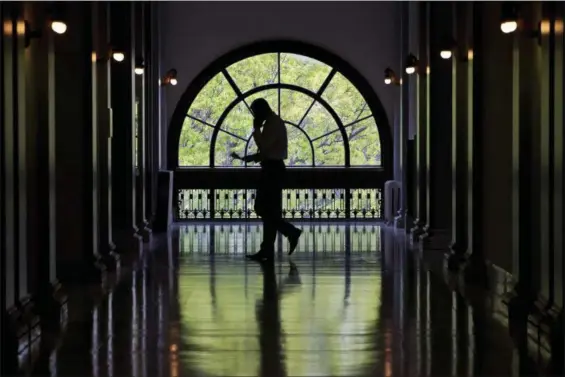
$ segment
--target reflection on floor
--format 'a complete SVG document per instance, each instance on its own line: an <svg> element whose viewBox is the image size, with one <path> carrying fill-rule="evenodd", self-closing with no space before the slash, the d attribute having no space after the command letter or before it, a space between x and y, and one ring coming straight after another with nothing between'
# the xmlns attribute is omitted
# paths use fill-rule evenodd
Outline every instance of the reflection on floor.
<svg viewBox="0 0 565 377"><path fill-rule="evenodd" d="M260 222L243 222L241 223L218 223L214 225L196 224L184 225L180 226L180 253L188 253L243 254L258 251L262 238L262 227ZM358 224L305 222L297 224L303 232L296 250L297 253L313 253L317 252L332 253L342 253L346 251L354 253L364 252L371 254L380 249L380 227L367 223L356 223ZM287 253L288 249L288 243L284 241L282 237L277 237L278 250Z"/></svg>
<svg viewBox="0 0 565 377"><path fill-rule="evenodd" d="M141 258L138 268L123 276L123 282L98 306L91 308L84 296L77 295L69 304L70 323L58 350L52 354L48 368L52 376L168 376L434 376L515 375L521 356L513 347L505 331L470 308L458 295L454 294L420 267L419 260L406 250L404 238L374 225L301 225L305 232L298 250L291 260L281 251L272 267L246 261L242 254L256 251L260 242L260 226L231 224L227 225L179 225L155 250Z"/></svg>

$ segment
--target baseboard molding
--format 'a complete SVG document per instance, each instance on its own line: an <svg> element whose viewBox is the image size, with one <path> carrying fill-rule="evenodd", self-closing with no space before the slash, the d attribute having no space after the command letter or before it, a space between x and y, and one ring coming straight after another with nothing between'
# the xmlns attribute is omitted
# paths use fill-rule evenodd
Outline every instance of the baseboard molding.
<svg viewBox="0 0 565 377"><path fill-rule="evenodd" d="M36 314L34 310L34 303L30 295L20 299L14 306L10 308L3 314L6 318L8 328L4 328L3 340L2 344L3 368L2 375L9 375L28 371L29 366L33 363L33 357L37 355L37 351L40 343L41 333L40 319Z"/></svg>
<svg viewBox="0 0 565 377"><path fill-rule="evenodd" d="M450 249L451 241L452 237L449 231L445 229L434 229L428 228L425 232L420 235L420 240L423 250L442 250L440 251L445 252Z"/></svg>
<svg viewBox="0 0 565 377"><path fill-rule="evenodd" d="M135 254L136 258L143 249L143 236L139 232L136 226L136 228L130 230L122 231L116 231L115 233L114 240L116 244L117 252L124 263L124 256L127 260L131 256Z"/></svg>
<svg viewBox="0 0 565 377"><path fill-rule="evenodd" d="M61 342L62 337L67 330L68 323L78 319L69 317L69 304L75 308L83 306L79 303L70 304L69 300L75 300L79 297L94 301L94 305L99 304L120 282L127 273L129 267L141 255L130 248L127 252L130 257L126 258L117 258L118 262L122 263L117 271L108 273L95 266L94 257L92 263L86 263L78 267L74 264L58 265L59 275L64 271L70 272L52 284L52 298L59 304L60 326L60 332L42 331L41 327L41 317L38 310L35 310L34 301L27 299L23 302L10 309L8 328L14 331L14 336L7 338L6 343L9 347L4 347L5 343L2 343L2 375L17 375L27 371L21 371L21 359L28 356L27 352L18 357L18 350L24 350L23 341L18 342L18 338L24 340L32 338L42 341L44 336L52 337L49 342L51 348L39 350L33 350L29 347L29 354L33 359L27 358L29 367L34 369L39 355L41 360L45 361L45 352L50 353L54 347ZM139 252L143 246L139 237L130 235L130 241L134 246L139 245ZM39 332L29 333L34 326ZM126 267L124 271L120 271L122 267ZM31 323L28 318L34 318ZM4 318L9 316L2 316L4 325ZM33 343L39 345L40 341ZM125 275L121 273L125 271Z"/></svg>

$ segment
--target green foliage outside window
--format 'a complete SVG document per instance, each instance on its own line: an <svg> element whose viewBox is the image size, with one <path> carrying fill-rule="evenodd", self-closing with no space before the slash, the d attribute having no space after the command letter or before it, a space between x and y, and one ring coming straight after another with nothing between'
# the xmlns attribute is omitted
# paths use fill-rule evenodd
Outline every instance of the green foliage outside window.
<svg viewBox="0 0 565 377"><path fill-rule="evenodd" d="M289 143L289 156L286 162L288 166L343 166L345 162L345 152L342 135L335 120L324 106L307 95L294 90L276 88L264 90L249 96L235 106L225 117L216 141L214 158L215 166L235 167L243 164L239 161L230 159L231 152L251 154L257 151L252 139L246 152L245 148L252 128L252 116L248 107L255 98L265 98L274 110L287 124ZM318 92L332 70L328 65L304 56L287 53L269 53L250 57L228 66L226 71L243 94L254 88L270 84L284 83L299 86L314 93ZM207 83L190 106L181 133L179 145L179 167L209 167L211 140L214 128L227 106L238 97L224 73L220 72ZM381 147L377 125L368 105L357 89L337 71L321 95L338 116L345 127L350 147L350 161L352 166L381 166ZM314 157L308 139L296 126L304 130L313 141Z"/></svg>

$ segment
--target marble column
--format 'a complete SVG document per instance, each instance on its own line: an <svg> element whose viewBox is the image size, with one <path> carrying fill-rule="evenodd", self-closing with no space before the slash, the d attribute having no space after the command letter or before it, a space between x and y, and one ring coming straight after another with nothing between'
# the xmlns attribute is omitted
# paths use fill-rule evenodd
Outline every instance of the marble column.
<svg viewBox="0 0 565 377"><path fill-rule="evenodd" d="M113 240L112 201L112 133L111 82L110 39L110 5L106 2L99 2L94 5L94 31L94 45L97 59L95 84L97 101L95 111L97 118L97 149L99 189L99 247L103 262L111 272L120 266L120 256L116 252L116 247Z"/></svg>
<svg viewBox="0 0 565 377"><path fill-rule="evenodd" d="M102 276L100 266L95 263L100 257L98 250L98 211L96 151L96 120L93 108L96 102L93 83L96 66L96 60L93 54L92 21L92 8L81 3L66 3L68 32L54 39L54 112L52 116L55 124L54 146L55 152L55 194L57 265L57 275L62 282L100 282Z"/></svg>
<svg viewBox="0 0 565 377"><path fill-rule="evenodd" d="M15 374L17 370L18 354L18 348L17 337L12 315L19 300L18 241L18 172L17 159L18 149L17 138L18 134L17 127L18 108L17 103L17 93L18 86L13 78L18 76L18 69L17 50L23 49L22 38L18 36L24 23L18 24L18 8L19 4L2 2L0 6L2 21L2 70L1 74L2 82L1 112L2 138L0 139L2 156L2 222L1 226L2 234L2 284L5 288L1 290L2 300L2 345L1 374Z"/></svg>
<svg viewBox="0 0 565 377"><path fill-rule="evenodd" d="M472 95L469 91L469 76L469 68L470 34L472 30L472 7L469 2L454 3L453 12L453 21L452 37L455 44L452 59L452 145L451 174L452 224L451 229L452 241L451 248L452 252L448 261L448 269L457 270L465 259L467 250L467 191L468 181L467 172L468 166L467 153L468 135L467 131L469 115L469 100Z"/></svg>
<svg viewBox="0 0 565 377"><path fill-rule="evenodd" d="M436 249L447 250L449 246L451 227L451 126L451 102L452 62L441 58L440 52L445 42L445 35L450 33L452 24L451 9L453 5L449 3L430 3L429 22L430 29L429 50L428 82L429 88L429 119L427 133L427 167L428 201L426 232L421 237L424 249Z"/></svg>
<svg viewBox="0 0 565 377"><path fill-rule="evenodd" d="M542 294L548 299L547 304L555 310L562 308L563 276L563 198L563 141L564 125L563 121L564 55L564 27L563 20L565 7L561 4L553 3L544 3L542 7L541 40L542 58L541 129L540 162L541 166L542 188L540 193L542 204L540 208L541 214L546 220L541 222L547 226L543 231L541 250L548 250L541 255Z"/></svg>
<svg viewBox="0 0 565 377"><path fill-rule="evenodd" d="M60 306L64 300L56 274L56 228L55 207L51 199L55 197L54 184L55 161L54 156L54 118L50 115L54 114L54 84L53 43L55 36L48 26L46 8L41 4L30 3L24 6L24 17L31 27L39 29L43 36L32 41L26 50L26 60L23 66L26 73L26 110L27 165L26 170L28 182L28 220L26 225L28 230L28 250L29 256L27 266L29 289L32 294L36 313L40 314L42 330L47 331L58 331L60 323Z"/></svg>
<svg viewBox="0 0 565 377"><path fill-rule="evenodd" d="M159 49L158 51L159 39L157 26L158 24L158 10L159 3L144 3L146 7L146 12L144 13L146 34L145 35L146 79L145 83L146 97L146 147L147 155L146 154L147 180L146 185L149 194L146 197L146 218L152 225L154 220L156 212L157 182L157 178L159 169L159 143L160 125L159 110L160 106L159 99L159 92L161 89L159 85L160 76L159 59Z"/></svg>
<svg viewBox="0 0 565 377"><path fill-rule="evenodd" d="M527 307L532 304L539 288L539 262L535 255L541 251L537 249L540 229L539 222L539 198L536 192L539 188L540 176L536 174L536 145L539 140L539 130L536 125L539 118L539 78L531 73L538 69L537 59L538 45L537 39L524 38L518 32L511 36L513 39L513 84L514 88L513 107L513 178L515 182L513 199L512 246L512 274L516 284L516 296L510 304L510 311L519 312L523 323L527 314ZM533 18L531 14L533 10L530 6L529 15Z"/></svg>
<svg viewBox="0 0 565 377"><path fill-rule="evenodd" d="M542 195L545 189L544 162L546 158L543 145L546 138L544 134L547 130L547 122L544 122L541 99L543 83L547 74L540 63L542 59L539 39L526 37L525 33L519 32L513 34L513 83L514 87L513 106L513 193L512 210L513 214L512 229L512 276L515 282L513 295L508 303L509 328L511 333L521 350L527 349L530 315L539 310L534 310L534 303L543 287L543 278L547 278L541 271L543 257L548 251L539 248L546 242L547 219L544 215L547 209L545 199ZM541 9L538 4L524 3L520 8L523 24L538 20L541 15Z"/></svg>
<svg viewBox="0 0 565 377"><path fill-rule="evenodd" d="M467 207L466 220L467 260L461 272L461 283L485 283L486 267L484 262L482 225L483 181L483 158L482 154L483 143L482 114L483 110L482 93L484 87L484 68L486 57L484 47L482 22L484 3L473 3L468 10L468 46L469 44L467 67L467 116L466 128L467 148L466 167L467 181L466 196Z"/></svg>
<svg viewBox="0 0 565 377"><path fill-rule="evenodd" d="M430 2L418 2L419 12L419 49L417 52L419 60L419 64L416 87L417 87L417 123L416 146L416 207L415 214L416 218L411 233L414 242L424 231L426 225L427 215L427 164L426 160L427 152L427 136L429 108L428 103L428 74L426 68L428 64L429 25L428 20Z"/></svg>
<svg viewBox="0 0 565 377"><path fill-rule="evenodd" d="M146 206L147 202L146 198L147 192L147 157L146 140L148 136L147 129L147 114L146 109L147 105L146 88L146 79L147 69L145 69L142 75L135 75L136 111L136 121L135 125L136 131L136 143L135 147L137 151L135 155L136 169L136 212L137 216L136 223L141 232L144 241L150 241L151 230L146 216L147 210ZM145 15L147 3L135 3L134 7L135 15L135 59L145 62L146 55L145 50L145 42L147 37L145 27Z"/></svg>
<svg viewBox="0 0 565 377"><path fill-rule="evenodd" d="M564 266L563 255L565 248L564 236L565 232L565 180L564 176L565 166L565 127L563 107L565 100L565 40L564 36L565 20L565 4L551 3L554 8L550 29L553 40L553 68L554 72L553 83L553 133L552 137L553 145L553 228L552 232L553 252L553 276L552 283L554 287L552 309L559 308L551 314L555 319L552 330L553 336L551 342L554 355L552 369L557 375L563 375L565 370L564 358L560 357L564 354L564 341L563 337L564 329L563 309L564 301L564 283L563 272Z"/></svg>
<svg viewBox="0 0 565 377"><path fill-rule="evenodd" d="M400 140L398 144L400 149L399 154L399 160L401 179L401 194L400 207L398 215L395 219L395 226L402 229L411 227L411 221L408 217L408 167L407 154L408 142L409 120L409 87L408 83L404 83L401 87L400 94L400 111L399 109L400 120L399 124L400 128L398 136ZM410 52L408 51L409 45L409 2L401 2L401 28L400 32L401 40L400 63L401 69L404 69L406 58Z"/></svg>
<svg viewBox="0 0 565 377"><path fill-rule="evenodd" d="M112 75L111 79L112 113L113 118L112 125L112 208L114 237L119 253L130 251L138 252L141 248L139 230L136 224L136 190L135 186L134 145L135 88L134 71L135 60L133 11L134 3L118 2L112 2L110 6L111 10L111 43L115 49L124 52L125 58L121 63L111 59Z"/></svg>
<svg viewBox="0 0 565 377"><path fill-rule="evenodd" d="M157 109L158 105L156 101L156 90L159 90L158 82L159 78L155 58L156 54L154 46L157 42L156 33L154 22L154 7L157 5L149 2L144 4L144 28L145 32L144 45L145 75L145 85L144 85L146 104L145 109L145 127L146 136L145 141L146 159L145 163L146 167L145 183L146 189L145 215L151 227L153 222L155 211L156 179L158 168L156 163L158 154L156 149L158 141L158 134L155 134L155 130L158 129Z"/></svg>
<svg viewBox="0 0 565 377"><path fill-rule="evenodd" d="M534 162L534 170L532 175L539 179L539 185L535 185L532 209L540 221L534 224L536 237L533 251L539 258L538 282L533 285L540 287L532 313L539 321L544 320L549 326L547 331L542 331L542 337L547 337L553 352L560 354L552 356L556 360L563 355L563 343L558 338L563 336L562 292L563 278L562 274L563 266L563 202L562 198L563 192L563 94L563 5L555 3L542 3L530 10L526 23L541 21L537 42L539 71L539 104L534 101L533 106L539 106L539 120L534 119L533 126L534 135L531 139L533 143ZM561 169L555 168L561 165Z"/></svg>

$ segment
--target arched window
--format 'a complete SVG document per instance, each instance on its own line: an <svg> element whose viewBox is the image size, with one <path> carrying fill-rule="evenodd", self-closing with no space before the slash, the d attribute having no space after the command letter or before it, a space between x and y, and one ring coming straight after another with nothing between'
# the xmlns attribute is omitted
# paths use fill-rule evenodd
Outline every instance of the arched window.
<svg viewBox="0 0 565 377"><path fill-rule="evenodd" d="M250 154L257 150L251 137L252 115L249 107L253 100L261 97L266 99L273 109L286 122L289 142L289 153L287 165L291 167L322 166L368 166L377 167L382 165L381 139L375 116L366 99L345 75L334 67L315 59L295 53L276 51L247 56L225 67L219 67L190 103L180 134L178 149L178 167L241 167L243 163L230 157L231 153Z"/></svg>

